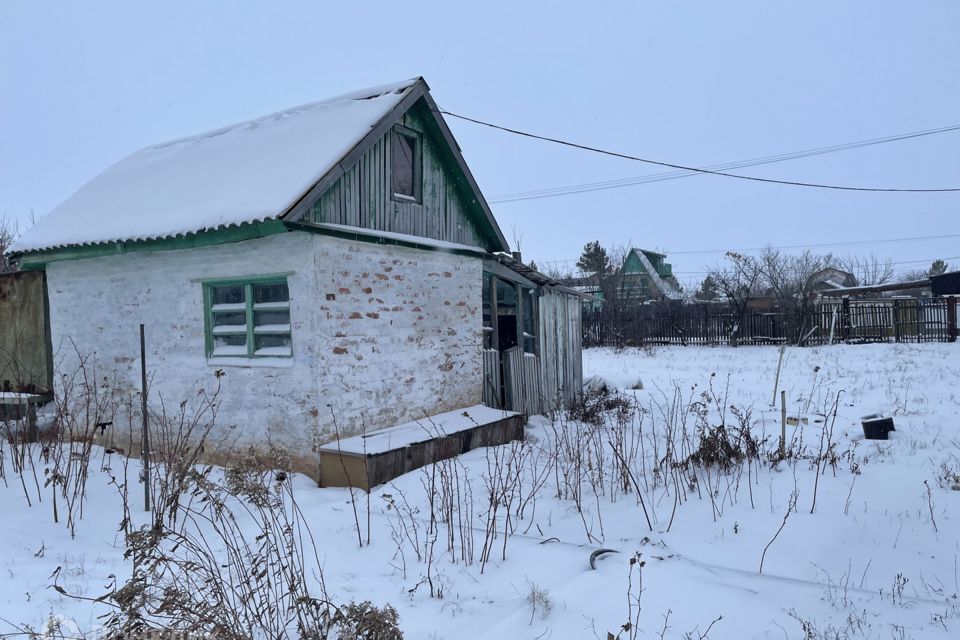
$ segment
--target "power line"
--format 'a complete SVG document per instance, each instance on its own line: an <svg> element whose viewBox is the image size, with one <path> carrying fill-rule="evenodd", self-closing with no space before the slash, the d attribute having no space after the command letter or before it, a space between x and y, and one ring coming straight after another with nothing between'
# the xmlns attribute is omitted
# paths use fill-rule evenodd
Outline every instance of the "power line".
<svg viewBox="0 0 960 640"><path fill-rule="evenodd" d="M498 204L537 199L550 198L589 192L614 189L699 175L698 171L676 170L625 178L504 194L488 198L489 202ZM960 130L960 124L937 128L815 148L706 166L701 168L716 171L743 168L809 157L915 138Z"/></svg>
<svg viewBox="0 0 960 640"><path fill-rule="evenodd" d="M773 249L790 249L819 248L843 246L865 245L926 240L937 239L960 238L960 234L945 234L941 235L922 236L888 239L823 243L799 245L785 245L773 247L769 247ZM768 247L755 247L744 249L706 250L696 250L671 252L670 255L685 255L719 253L725 253L728 251L748 252L757 251L762 251Z"/></svg>
<svg viewBox="0 0 960 640"><path fill-rule="evenodd" d="M645 158L584 145L560 139L534 134L457 114L441 109L439 113L476 124L517 135L605 155L674 169L749 181L800 187L862 192L893 192L918 193L960 192L960 187L922 189L918 188L897 188L863 187L773 179L730 173L723 171L699 168Z"/></svg>
<svg viewBox="0 0 960 640"><path fill-rule="evenodd" d="M731 252L746 253L771 249L777 250L786 249L800 249L879 244L898 242L904 242L943 239L960 238L960 233L956 234L947 234L868 240L846 241L808 244L768 246L747 248L732 248L692 250L664 251L668 256L679 255L714 254ZM555 263L576 262L576 260L562 259L551 261L544 261L544 263L557 262Z"/></svg>
<svg viewBox="0 0 960 640"><path fill-rule="evenodd" d="M945 261L956 260L960 260L960 256L952 256L943 258L929 258L905 261L897 261L889 263L892 266L897 266L913 264L931 263L936 260L941 259ZM710 273L707 269L700 271L674 271L672 275L683 275L687 276L706 275ZM538 261L538 264L548 265L567 264L578 262L576 260L565 259L549 261L547 260Z"/></svg>

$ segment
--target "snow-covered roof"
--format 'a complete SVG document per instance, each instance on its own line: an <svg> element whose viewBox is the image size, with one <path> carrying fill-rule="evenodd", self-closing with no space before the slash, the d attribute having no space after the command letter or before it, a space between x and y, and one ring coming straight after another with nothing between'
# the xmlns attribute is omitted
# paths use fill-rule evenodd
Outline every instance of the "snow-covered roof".
<svg viewBox="0 0 960 640"><path fill-rule="evenodd" d="M646 251L633 249L633 251L640 261L646 270L652 281L656 284L657 288L664 297L669 299L678 300L683 298L683 293L677 290L670 281L660 276L660 275L648 257L646 253L653 253L656 255L664 255Z"/></svg>
<svg viewBox="0 0 960 640"><path fill-rule="evenodd" d="M12 251L21 252L118 241L156 239L278 218L339 162L382 119L410 92L419 79L411 79L311 103L205 133L141 149L108 168L44 217L11 246Z"/></svg>

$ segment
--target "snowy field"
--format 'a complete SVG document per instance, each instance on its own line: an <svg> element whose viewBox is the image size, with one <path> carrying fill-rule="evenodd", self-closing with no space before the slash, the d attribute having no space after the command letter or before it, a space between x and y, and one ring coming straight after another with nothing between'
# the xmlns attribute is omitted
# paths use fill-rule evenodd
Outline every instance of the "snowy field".
<svg viewBox="0 0 960 640"><path fill-rule="evenodd" d="M303 553L311 557L315 546L328 597L335 603L366 600L395 606L406 639L734 639L959 638L960 624L960 344L840 346L786 350L778 388L786 391L789 424L783 457L779 453L781 410L772 404L779 352L776 348L666 348L643 351L588 350L584 355L585 378L616 393L596 393L579 414L532 418L525 443L481 450L409 474L368 494L341 489L317 489L303 476L285 480L313 537L301 536ZM44 461L39 450L26 453L37 471L14 472L15 451L5 444L0 489L0 635L47 629L51 618L63 622L59 637L89 636L111 605L63 595L97 598L131 575L131 562L124 559L123 457L93 448L81 512L58 497L59 524L53 522L53 487L44 486ZM888 441L864 441L859 418L875 412L893 416L896 428ZM139 461L131 461L127 474L133 526L148 521L140 509ZM319 570L305 570L312 591L319 592ZM67 511L78 516L71 536Z"/></svg>

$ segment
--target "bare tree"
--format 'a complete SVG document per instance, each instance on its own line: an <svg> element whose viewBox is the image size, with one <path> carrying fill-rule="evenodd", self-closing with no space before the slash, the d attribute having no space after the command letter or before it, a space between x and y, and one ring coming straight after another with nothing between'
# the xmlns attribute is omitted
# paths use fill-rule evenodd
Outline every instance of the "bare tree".
<svg viewBox="0 0 960 640"><path fill-rule="evenodd" d="M729 302L735 318L733 325L728 328L728 336L731 344L735 347L741 324L746 314L750 300L760 295L761 269L758 261L755 257L727 251L725 262L709 270L709 274L716 286L718 292Z"/></svg>
<svg viewBox="0 0 960 640"><path fill-rule="evenodd" d="M933 275L939 275L949 270L949 264L941 259L938 259L933 261L928 269L915 269L903 272L898 280L901 282L909 282L923 280Z"/></svg>
<svg viewBox="0 0 960 640"><path fill-rule="evenodd" d="M16 270L8 255L8 251L17 234L17 225L5 216L0 216L0 273Z"/></svg>
<svg viewBox="0 0 960 640"><path fill-rule="evenodd" d="M575 277L574 272L568 267L562 269L559 265L564 263L553 263L547 262L542 265L538 265L536 268L542 273L555 280L560 280L560 281L572 279Z"/></svg>
<svg viewBox="0 0 960 640"><path fill-rule="evenodd" d="M893 281L895 273L893 267L893 261L889 258L880 258L871 253L867 256L859 256L851 255L837 260L837 267L854 275L859 285L864 286L871 286L887 284Z"/></svg>
<svg viewBox="0 0 960 640"><path fill-rule="evenodd" d="M764 250L759 259L763 282L771 296L775 298L796 343L802 344L813 327L816 296L815 286L817 282L814 276L819 272L834 265L836 261L831 254L815 254L809 251L794 255L787 255L768 247Z"/></svg>
<svg viewBox="0 0 960 640"><path fill-rule="evenodd" d="M768 246L759 256L749 256L731 252L727 252L725 263L709 271L709 275L717 289L728 301L736 319L730 329L731 343L735 343L751 300L761 296L773 298L789 331L799 344L811 330L815 302L813 275L834 263L832 255L819 255L807 251L798 255L785 254Z"/></svg>

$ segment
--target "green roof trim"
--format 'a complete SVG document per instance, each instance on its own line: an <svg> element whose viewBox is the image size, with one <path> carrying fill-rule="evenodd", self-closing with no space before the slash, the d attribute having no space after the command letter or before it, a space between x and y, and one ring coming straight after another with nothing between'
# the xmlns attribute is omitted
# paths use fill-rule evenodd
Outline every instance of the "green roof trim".
<svg viewBox="0 0 960 640"><path fill-rule="evenodd" d="M22 270L43 270L48 263L93 258L137 252L146 252L189 249L238 242L288 232L287 228L281 221L272 220L258 223L246 223L236 226L156 239L122 241L75 246L24 253L19 257Z"/></svg>

